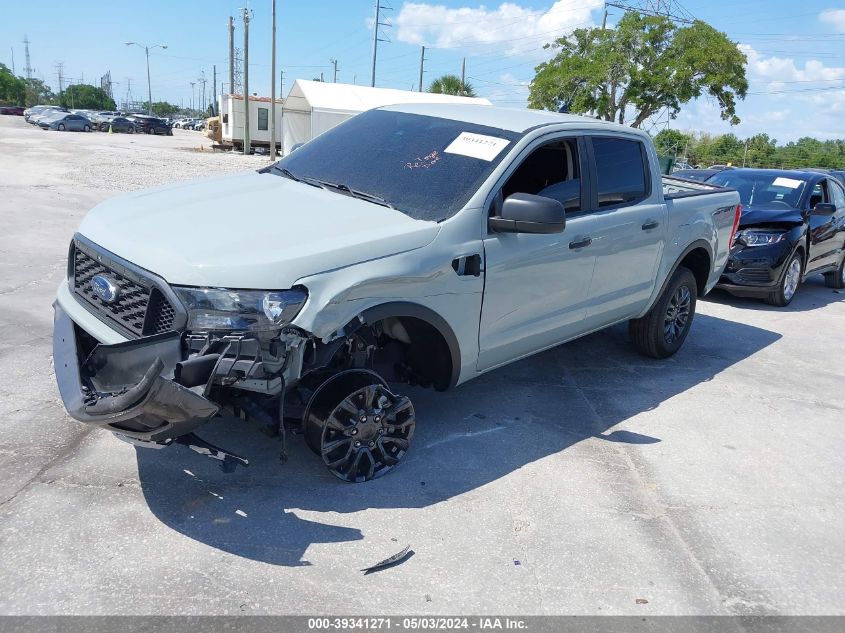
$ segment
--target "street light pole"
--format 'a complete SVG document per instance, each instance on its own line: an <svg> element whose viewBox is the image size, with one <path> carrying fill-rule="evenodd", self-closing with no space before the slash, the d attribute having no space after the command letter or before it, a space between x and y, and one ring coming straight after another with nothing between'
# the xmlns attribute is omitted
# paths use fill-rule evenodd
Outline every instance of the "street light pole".
<svg viewBox="0 0 845 633"><path fill-rule="evenodd" d="M150 49L160 48L165 49L169 47L165 44L158 44L151 47L134 42L125 42L126 46L135 45L145 50L148 82L148 114L152 115L151 81L150 77L149 54Z"/></svg>

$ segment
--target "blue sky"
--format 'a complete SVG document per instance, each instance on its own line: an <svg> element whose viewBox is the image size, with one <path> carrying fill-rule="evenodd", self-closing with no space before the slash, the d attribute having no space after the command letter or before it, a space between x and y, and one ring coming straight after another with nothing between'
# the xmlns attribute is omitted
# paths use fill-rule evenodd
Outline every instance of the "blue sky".
<svg viewBox="0 0 845 633"><path fill-rule="evenodd" d="M142 3L48 0L34 7L26 2L6 2L0 27L0 61L11 67L13 48L15 70L23 75L25 33L29 38L34 75L57 87L56 63L62 62L66 78L94 83L110 69L116 98L123 99L130 79L133 97L146 99L146 74L143 50L123 45L130 40L148 44L167 43L168 50L155 50L150 56L153 99L190 104L193 82L204 72L211 95L213 64L217 64L218 83L227 80L227 16L237 15L245 0L182 3L147 0ZM742 45L749 58L750 96L737 107L743 122L733 129L719 119L717 107L705 98L685 106L671 127L713 133L732 131L742 136L764 131L783 142L807 135L823 138L845 138L845 2L769 0L686 2L682 4L691 14L714 25ZM418 83L420 44L427 45L425 83L445 72L459 73L462 58L466 57L466 75L478 93L502 105L523 106L534 66L548 56L541 44L575 27L601 23L601 0L519 0L481 4L470 0L437 0L422 2L393 1L384 15L393 25L381 30L392 41L380 43L377 86L409 89ZM295 78L332 77L331 58L337 58L340 82L369 84L373 5L370 0L324 0L320 2L277 0L277 64L285 73L285 91ZM254 14L250 29L250 92L270 93L270 0L248 2ZM236 18L236 46L243 46L242 23ZM666 126L665 117L646 126L656 130ZM612 25L621 13L611 7L608 23Z"/></svg>

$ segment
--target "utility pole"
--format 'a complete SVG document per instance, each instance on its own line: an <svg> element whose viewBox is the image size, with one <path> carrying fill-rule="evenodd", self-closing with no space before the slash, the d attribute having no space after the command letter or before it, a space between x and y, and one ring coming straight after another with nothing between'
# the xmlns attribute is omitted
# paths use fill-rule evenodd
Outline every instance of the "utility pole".
<svg viewBox="0 0 845 633"><path fill-rule="evenodd" d="M213 115L218 116L219 114L217 106L217 93L216 91L217 87L216 64L213 67Z"/></svg>
<svg viewBox="0 0 845 633"><path fill-rule="evenodd" d="M604 3L603 12L602 25L601 29L604 30L606 29L606 25L608 14L608 10L607 5L608 4Z"/></svg>
<svg viewBox="0 0 845 633"><path fill-rule="evenodd" d="M199 104L199 108L201 112L205 112L207 108L206 107L206 86L207 80L205 77L204 70L201 70L201 76L197 79L197 83L202 85L202 96L201 100Z"/></svg>
<svg viewBox="0 0 845 633"><path fill-rule="evenodd" d="M243 53L244 57L243 68L244 116L244 138L243 153L248 156L251 152L250 143L249 95L249 60L248 55L250 10L247 8L243 8L244 38L244 49Z"/></svg>
<svg viewBox="0 0 845 633"><path fill-rule="evenodd" d="M15 70L14 53L14 48L10 46L11 50L11 56L12 72L13 76L15 74Z"/></svg>
<svg viewBox="0 0 845 633"><path fill-rule="evenodd" d="M151 82L150 78L149 55L150 49L160 48L165 49L169 47L165 44L158 44L151 47L133 42L125 42L125 46L135 45L144 50L146 55L147 74L148 82L148 114L151 115L152 111Z"/></svg>
<svg viewBox="0 0 845 633"><path fill-rule="evenodd" d="M333 67L333 83L337 83L337 73L338 69L337 66L338 62L337 59L330 59L330 63L332 63Z"/></svg>
<svg viewBox="0 0 845 633"><path fill-rule="evenodd" d="M191 110L193 111L195 110L194 106L195 82L189 82L191 86L192 90L191 103Z"/></svg>
<svg viewBox="0 0 845 633"><path fill-rule="evenodd" d="M464 91L465 83L465 67L466 57L462 58L461 69L461 88L462 92Z"/></svg>
<svg viewBox="0 0 845 633"><path fill-rule="evenodd" d="M375 0L375 16L373 30L373 47L372 60L371 83L371 87L375 87L376 68L378 44L379 41L389 41L388 39L379 39L379 27L384 26L388 27L392 24L385 22L381 22L381 10L391 10L392 7L382 5L380 0Z"/></svg>
<svg viewBox="0 0 845 633"><path fill-rule="evenodd" d="M63 64L63 62L57 62L56 65L57 76L59 88L59 94L63 93L64 87Z"/></svg>
<svg viewBox="0 0 845 633"><path fill-rule="evenodd" d="M235 94L234 71L235 66L234 51L234 24L233 17L229 15L228 22L229 46L229 82L230 94Z"/></svg>
<svg viewBox="0 0 845 633"><path fill-rule="evenodd" d="M25 46L25 63L24 72L27 79L32 79L33 71L31 64L30 58L29 43L28 37L25 33L25 36L23 42Z"/></svg>
<svg viewBox="0 0 845 633"><path fill-rule="evenodd" d="M275 94L276 58L276 0L272 0L271 37L271 89L270 93L271 101L269 129L270 133L270 160L275 162L276 156L276 98Z"/></svg>
<svg viewBox="0 0 845 633"><path fill-rule="evenodd" d="M422 93L423 87L423 76L424 72L425 52L425 46L421 46L420 66L419 73L419 84L418 91Z"/></svg>

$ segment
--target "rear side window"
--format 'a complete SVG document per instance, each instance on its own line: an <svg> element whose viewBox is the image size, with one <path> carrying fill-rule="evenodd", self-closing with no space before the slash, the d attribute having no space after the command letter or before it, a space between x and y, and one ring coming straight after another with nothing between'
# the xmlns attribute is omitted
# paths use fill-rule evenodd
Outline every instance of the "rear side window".
<svg viewBox="0 0 845 633"><path fill-rule="evenodd" d="M599 208L632 204L645 198L648 194L645 164L642 145L639 141L608 137L592 137L592 143L596 166L598 202Z"/></svg>
<svg viewBox="0 0 845 633"><path fill-rule="evenodd" d="M837 208L839 209L845 208L845 192L843 192L843 188L837 183L831 181L829 185L832 195L833 201Z"/></svg>

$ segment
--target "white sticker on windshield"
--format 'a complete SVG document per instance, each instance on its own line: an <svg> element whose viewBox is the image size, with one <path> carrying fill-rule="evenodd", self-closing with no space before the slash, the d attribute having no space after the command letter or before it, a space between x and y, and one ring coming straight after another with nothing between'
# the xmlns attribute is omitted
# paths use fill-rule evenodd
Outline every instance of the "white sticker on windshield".
<svg viewBox="0 0 845 633"><path fill-rule="evenodd" d="M462 155L487 161L491 161L509 144L508 140L490 136L466 132L462 132L449 146L445 148L444 152Z"/></svg>
<svg viewBox="0 0 845 633"><path fill-rule="evenodd" d="M793 189L800 187L803 183L803 181L785 177L778 177L772 182L773 186L778 186Z"/></svg>

